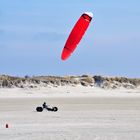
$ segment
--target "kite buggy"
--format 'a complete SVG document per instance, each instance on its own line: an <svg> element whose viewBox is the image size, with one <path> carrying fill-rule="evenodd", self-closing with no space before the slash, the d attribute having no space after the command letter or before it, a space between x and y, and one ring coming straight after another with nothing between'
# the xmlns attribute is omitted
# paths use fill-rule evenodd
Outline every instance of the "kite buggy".
<svg viewBox="0 0 140 140"><path fill-rule="evenodd" d="M54 112L58 111L58 108L56 107L50 107L50 106L45 103L47 102L45 102L41 105L43 106L40 106L36 107L36 111L38 112L42 112L45 108L47 111L53 111Z"/></svg>

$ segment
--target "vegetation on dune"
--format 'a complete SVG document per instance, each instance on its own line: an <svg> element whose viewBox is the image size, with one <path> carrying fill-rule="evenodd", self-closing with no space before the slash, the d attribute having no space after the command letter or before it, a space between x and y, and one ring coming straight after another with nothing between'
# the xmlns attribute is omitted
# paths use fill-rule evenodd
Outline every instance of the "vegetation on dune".
<svg viewBox="0 0 140 140"><path fill-rule="evenodd" d="M135 78L117 77L111 77L95 76L88 75L76 76L62 76L64 77L56 76L35 76L31 77L27 76L23 77L16 77L5 75L1 75L0 78L0 88L11 88L15 87L22 88L35 88L40 87L55 86L53 87L61 86L65 86L69 85L71 86L75 86L79 85L86 86L98 87L106 89L114 89L124 87L122 88L132 89L136 88L140 86L140 78Z"/></svg>

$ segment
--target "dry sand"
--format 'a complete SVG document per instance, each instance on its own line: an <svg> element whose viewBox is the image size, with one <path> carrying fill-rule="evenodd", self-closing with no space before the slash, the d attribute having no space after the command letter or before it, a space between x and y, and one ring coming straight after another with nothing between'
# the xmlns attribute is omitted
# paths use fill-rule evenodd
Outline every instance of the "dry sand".
<svg viewBox="0 0 140 140"><path fill-rule="evenodd" d="M0 140L65 140L140 140L140 90L123 90L125 89L117 90L104 90L88 87L65 87L53 88L49 88L33 89L19 89L15 88L11 89L0 89ZM41 105L45 100L48 104L59 107L59 112L52 112L44 111L41 113L35 111L36 106ZM9 123L9 128L5 128L6 123Z"/></svg>

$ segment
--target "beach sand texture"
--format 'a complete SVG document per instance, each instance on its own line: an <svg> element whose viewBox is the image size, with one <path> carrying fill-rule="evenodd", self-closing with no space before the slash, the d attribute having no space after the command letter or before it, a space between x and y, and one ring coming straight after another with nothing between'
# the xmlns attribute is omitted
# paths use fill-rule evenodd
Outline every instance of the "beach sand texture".
<svg viewBox="0 0 140 140"><path fill-rule="evenodd" d="M78 87L65 87L34 89L21 89L17 88L9 89L0 89L0 140L38 140L40 139L45 140L97 140L140 140L140 90L103 90L90 87ZM57 106L59 110L56 112L49 112L45 110L41 113L35 111L36 107L40 105L45 101L52 106ZM5 128L7 123L9 128Z"/></svg>

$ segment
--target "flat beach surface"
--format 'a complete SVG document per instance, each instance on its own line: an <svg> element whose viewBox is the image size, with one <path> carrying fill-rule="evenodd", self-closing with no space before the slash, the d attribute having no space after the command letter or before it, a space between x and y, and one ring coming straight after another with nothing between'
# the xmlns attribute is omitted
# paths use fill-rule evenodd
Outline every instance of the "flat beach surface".
<svg viewBox="0 0 140 140"><path fill-rule="evenodd" d="M1 89L0 92L0 140L40 140L38 139L46 140L108 140L140 140L140 95L139 91L132 90L124 91L126 90L120 91L119 90L113 91L94 90L87 88L67 88L67 94L62 93L63 89L56 88L52 89L45 90L39 90L7 89ZM36 107L41 105L45 100L49 105L56 106L60 109L56 112L49 112L45 110L41 113L35 111ZM9 125L9 129L5 127L6 123L10 124ZM58 90L58 94L54 93ZM75 94L78 92L80 94Z"/></svg>

